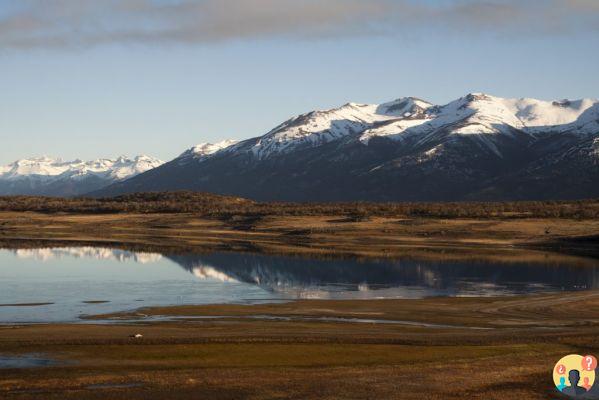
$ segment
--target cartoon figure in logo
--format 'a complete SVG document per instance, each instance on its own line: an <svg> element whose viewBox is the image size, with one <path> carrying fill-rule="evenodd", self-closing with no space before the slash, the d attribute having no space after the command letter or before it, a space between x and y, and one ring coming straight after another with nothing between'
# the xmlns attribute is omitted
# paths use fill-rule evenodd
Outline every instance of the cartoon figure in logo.
<svg viewBox="0 0 599 400"><path fill-rule="evenodd" d="M559 384L557 386L558 390L563 391L563 390L566 386L565 381L565 377L560 377Z"/></svg>
<svg viewBox="0 0 599 400"><path fill-rule="evenodd" d="M568 375L571 386L565 387L562 391L564 394L575 397L583 394L587 392L587 391L584 387L578 386L580 379L580 371L575 369L570 370Z"/></svg>
<svg viewBox="0 0 599 400"><path fill-rule="evenodd" d="M590 382L589 377L584 377L583 382L584 382L582 386L585 390L589 391L592 386L591 386Z"/></svg>
<svg viewBox="0 0 599 400"><path fill-rule="evenodd" d="M582 396L582 398L589 399L599 399L599 379L595 380L594 384L592 386L588 391L586 395ZM596 376L599 376L599 366L597 366L595 370Z"/></svg>

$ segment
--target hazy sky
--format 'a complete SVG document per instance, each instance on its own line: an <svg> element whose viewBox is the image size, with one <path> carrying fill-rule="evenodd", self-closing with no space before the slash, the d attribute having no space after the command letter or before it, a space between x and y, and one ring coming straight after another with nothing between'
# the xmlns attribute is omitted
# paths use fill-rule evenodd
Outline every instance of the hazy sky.
<svg viewBox="0 0 599 400"><path fill-rule="evenodd" d="M473 91L508 97L535 97L545 99L599 97L599 0L424 0L16 0L0 0L0 164L6 164L20 158L43 155L84 159L145 153L169 160L196 143L232 138L240 139L261 135L290 116L315 109L336 107L347 102L382 102L405 96L416 96L441 104Z"/></svg>

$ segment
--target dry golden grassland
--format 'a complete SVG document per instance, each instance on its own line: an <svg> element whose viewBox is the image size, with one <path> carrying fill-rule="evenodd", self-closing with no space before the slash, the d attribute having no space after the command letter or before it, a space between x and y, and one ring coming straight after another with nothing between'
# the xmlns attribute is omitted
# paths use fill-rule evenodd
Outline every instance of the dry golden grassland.
<svg viewBox="0 0 599 400"><path fill-rule="evenodd" d="M580 292L505 298L433 298L421 300L309 301L248 306L230 305L154 308L98 317L119 323L107 324L91 318L83 324L64 324L0 326L0 354L41 354L62 362L47 368L0 370L0 399L405 399L556 399L551 379L552 366L561 356L571 353L599 354L599 292ZM416 257L426 259L477 259L571 264L583 268L596 264L599 253L599 202L387 205L321 205L259 204L242 199L186 194L154 194L102 200L76 199L0 198L0 245L7 247L65 246L87 244L170 251L245 251L325 257ZM167 316L175 320L157 322L150 317ZM143 339L130 339L134 333L143 333Z"/></svg>
<svg viewBox="0 0 599 400"><path fill-rule="evenodd" d="M428 257L442 252L443 257L477 255L508 257L521 257L514 249L527 248L550 249L564 253L590 255L596 254L599 247L599 219L576 220L559 218L487 219L463 219L373 217L358 221L349 221L338 216L287 216L241 217L228 220L214 219L187 213L165 214L74 214L70 213L48 214L29 212L0 212L0 243L6 246L50 244L72 244L90 242L116 245L161 247L173 249L254 251L290 254L331 254L372 257L391 257L405 255Z"/></svg>

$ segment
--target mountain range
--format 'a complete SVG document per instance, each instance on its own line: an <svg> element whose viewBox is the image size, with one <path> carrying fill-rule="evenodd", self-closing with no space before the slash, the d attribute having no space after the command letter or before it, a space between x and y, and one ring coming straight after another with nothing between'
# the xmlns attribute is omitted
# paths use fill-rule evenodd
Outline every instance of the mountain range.
<svg viewBox="0 0 599 400"><path fill-rule="evenodd" d="M43 157L19 160L4 167L0 167L0 195L37 195L60 196L76 196L100 189L113 183L121 181L162 165L163 161L147 156L139 156L132 158L123 156L116 159L100 159L92 161L83 161L79 160L67 161L47 157Z"/></svg>
<svg viewBox="0 0 599 400"><path fill-rule="evenodd" d="M418 98L408 97L378 105L349 103L335 109L311 112L291 118L264 135L238 142L230 141L196 146L170 162L132 178L114 184L95 193L102 196L144 191L193 190L240 196L263 201L414 201L564 199L599 197L599 100L553 101L530 99L506 99L479 93L472 93L444 105L434 105Z"/></svg>
<svg viewBox="0 0 599 400"><path fill-rule="evenodd" d="M107 196L151 191L193 190L245 197L262 201L433 201L478 200L566 199L599 197L599 101L590 99L551 101L531 99L506 99L480 93L472 93L443 105L435 105L422 99L407 97L381 104L348 103L335 109L308 112L289 119L262 136L240 141L228 140L213 144L203 143L187 150L175 159L163 164L152 158L128 176L103 172L89 175L104 177L103 181L85 187L67 173L69 184L53 186L46 194ZM0 171L0 189L5 176L15 169L14 164L8 173ZM12 193L26 189L12 186Z"/></svg>

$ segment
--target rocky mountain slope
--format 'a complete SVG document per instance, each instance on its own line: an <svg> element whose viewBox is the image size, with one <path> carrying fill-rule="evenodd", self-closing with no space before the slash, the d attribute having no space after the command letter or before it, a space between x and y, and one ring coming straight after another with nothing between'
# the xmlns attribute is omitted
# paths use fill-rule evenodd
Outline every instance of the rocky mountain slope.
<svg viewBox="0 0 599 400"><path fill-rule="evenodd" d="M441 106L415 98L403 98L380 105L350 103L336 109L306 113L290 119L262 136L238 142L222 142L216 145L203 145L190 150L163 166L115 184L95 194L110 195L134 192L187 189L235 195L260 200L316 201L402 201L557 199L599 197L599 101L586 99L574 101L563 100L550 102L532 99L505 99L475 92Z"/></svg>

